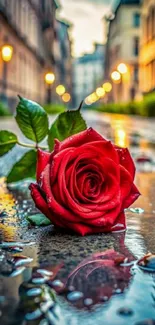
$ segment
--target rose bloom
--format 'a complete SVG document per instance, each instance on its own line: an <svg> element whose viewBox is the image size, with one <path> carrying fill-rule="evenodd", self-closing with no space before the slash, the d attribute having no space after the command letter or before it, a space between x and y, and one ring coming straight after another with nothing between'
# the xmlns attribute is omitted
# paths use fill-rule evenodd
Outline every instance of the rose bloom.
<svg viewBox="0 0 155 325"><path fill-rule="evenodd" d="M37 183L30 185L31 194L37 208L50 219L54 225L63 228L70 229L83 236L87 234L103 232L122 231L126 229L124 209L128 208L140 195L139 191L134 184L135 166L128 149L118 147L105 139L93 129L91 128L68 138L61 142L55 139L55 145L52 153L44 152L38 149L37 176Z"/></svg>

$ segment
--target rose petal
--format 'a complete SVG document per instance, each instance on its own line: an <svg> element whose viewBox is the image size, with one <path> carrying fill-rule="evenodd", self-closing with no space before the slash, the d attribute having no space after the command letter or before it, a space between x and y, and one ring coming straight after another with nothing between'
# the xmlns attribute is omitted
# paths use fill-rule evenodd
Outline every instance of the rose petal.
<svg viewBox="0 0 155 325"><path fill-rule="evenodd" d="M121 148L117 146L115 146L115 148L117 152L119 157L120 165L121 165L127 169L130 174L132 178L132 180L134 180L135 174L135 165L128 149L126 148Z"/></svg>
<svg viewBox="0 0 155 325"><path fill-rule="evenodd" d="M31 183L29 187L30 191L31 191L31 195L35 203L37 208L50 219L51 219L51 213L45 200L41 194L39 190L39 186L37 184L33 184Z"/></svg>
<svg viewBox="0 0 155 325"><path fill-rule="evenodd" d="M42 172L48 163L50 159L51 154L47 152L43 151L40 149L38 149L37 154L37 164L36 177L38 182L40 177L40 176Z"/></svg>
<svg viewBox="0 0 155 325"><path fill-rule="evenodd" d="M139 191L135 185L136 184L133 184L130 192L128 196L123 203L123 209L127 208L138 199L139 196L141 195Z"/></svg>
<svg viewBox="0 0 155 325"><path fill-rule="evenodd" d="M121 174L120 182L120 186L122 197L122 201L124 201L128 196L131 190L133 183L131 175L123 166L120 166L120 176Z"/></svg>
<svg viewBox="0 0 155 325"><path fill-rule="evenodd" d="M86 130L72 136L66 139L60 143L60 145L59 150L63 150L67 148L74 147L79 147L84 144L94 141L98 141L103 140L101 141L106 140L103 137L92 128L90 128Z"/></svg>

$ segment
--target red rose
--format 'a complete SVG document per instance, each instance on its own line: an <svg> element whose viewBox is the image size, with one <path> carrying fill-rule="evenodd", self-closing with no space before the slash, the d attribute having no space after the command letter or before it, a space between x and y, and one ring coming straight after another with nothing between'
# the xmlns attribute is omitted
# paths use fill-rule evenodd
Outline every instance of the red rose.
<svg viewBox="0 0 155 325"><path fill-rule="evenodd" d="M106 140L94 130L90 128L61 142L55 139L55 146L53 152L49 153L38 150L37 179L37 184L30 184L31 194L37 207L57 226L70 229L82 235L101 232L119 231L126 229L125 220L124 209L128 207L139 197L140 193L134 184L135 168L133 161L127 149L117 147L110 142Z"/></svg>

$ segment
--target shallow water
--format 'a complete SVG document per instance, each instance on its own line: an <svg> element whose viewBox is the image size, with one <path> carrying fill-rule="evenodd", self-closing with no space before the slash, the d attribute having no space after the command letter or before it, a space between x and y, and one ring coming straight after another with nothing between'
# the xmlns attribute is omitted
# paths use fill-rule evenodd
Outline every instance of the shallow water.
<svg viewBox="0 0 155 325"><path fill-rule="evenodd" d="M82 237L56 231L52 225L42 228L29 226L25 218L28 215L37 213L27 189L29 182L21 182L17 185L11 187L9 191L6 187L4 178L0 178L0 238L1 242L0 249L0 324L5 325L24 324L39 324L43 325L52 324L80 324L83 320L83 324L93 324L99 325L104 323L108 325L141 324L155 324L150 319L155 319L155 272L146 272L137 265L129 262L139 259L148 252L155 253L155 242L154 238L155 230L155 202L154 198L155 188L155 182L154 163L139 165L136 181L142 195L132 207L135 210L126 210L128 228L126 233L93 235ZM132 129L135 133L135 122L121 118L112 121L112 128L107 124L102 120L99 124L89 116L88 121L93 125L97 125L99 130L105 135L115 139L116 144L122 144L118 141L130 141L132 154L135 158L145 152L154 160L154 140L151 131L152 123L147 137L141 126L148 125L148 121L138 121L137 129L141 135L133 139ZM40 307L39 288L45 284L57 294L57 304L53 298L48 298L45 306ZM113 249L129 259L123 266L114 265L111 250L104 262L104 251ZM118 132L119 140L115 138L114 133L115 125L121 125L120 129L127 133ZM2 170L6 169L6 159L1 159ZM23 290L27 292L26 299L20 297ZM29 258L29 260L19 259L20 255ZM52 308L53 300L55 305L56 313ZM106 122L108 123L110 116L106 115ZM32 309L28 307L30 298ZM22 317L19 311L22 304ZM50 301L51 305L46 304Z"/></svg>

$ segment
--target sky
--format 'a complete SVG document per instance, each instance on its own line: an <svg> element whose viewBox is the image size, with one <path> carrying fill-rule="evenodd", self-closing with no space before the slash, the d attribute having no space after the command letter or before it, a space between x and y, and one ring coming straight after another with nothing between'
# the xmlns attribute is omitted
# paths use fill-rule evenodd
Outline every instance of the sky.
<svg viewBox="0 0 155 325"><path fill-rule="evenodd" d="M59 11L59 17L66 19L73 24L71 31L71 37L73 40L73 47L72 51L74 56L78 57L84 53L89 53L93 51L93 42L105 43L105 35L104 24L102 19L106 14L111 12L112 7L118 0L58 0L61 5L61 9Z"/></svg>

